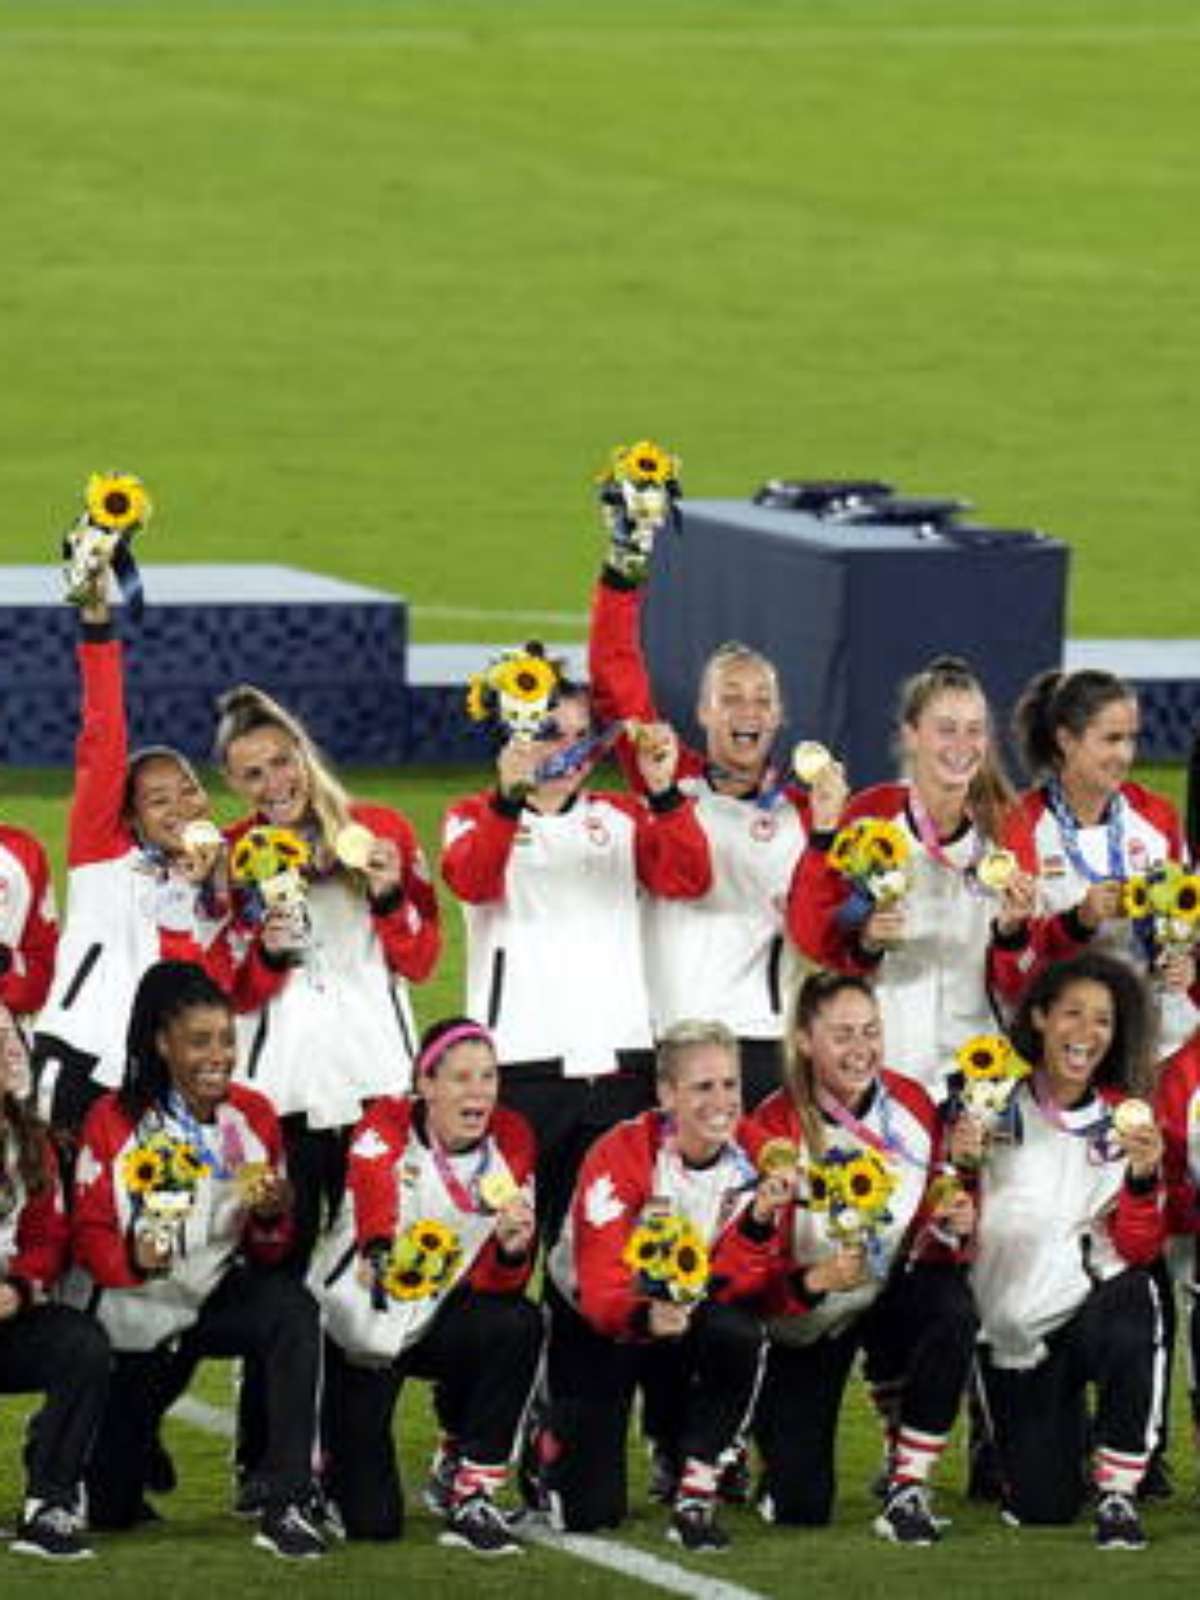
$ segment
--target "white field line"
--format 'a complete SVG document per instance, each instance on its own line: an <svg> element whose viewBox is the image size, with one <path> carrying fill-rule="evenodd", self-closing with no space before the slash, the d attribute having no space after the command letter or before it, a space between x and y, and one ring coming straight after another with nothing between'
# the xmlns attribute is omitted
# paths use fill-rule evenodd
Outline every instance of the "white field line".
<svg viewBox="0 0 1200 1600"><path fill-rule="evenodd" d="M686 1569L649 1553L606 1538L556 1533L546 1528L524 1526L521 1531L522 1538L594 1565L638 1580L650 1587L696 1600L765 1600L757 1591ZM235 1432L235 1419L232 1410L184 1396L172 1406L170 1414L173 1418L224 1438L232 1438Z"/></svg>
<svg viewBox="0 0 1200 1600"><path fill-rule="evenodd" d="M592 1564L637 1579L649 1586L697 1600L764 1600L759 1592L679 1566L640 1549L622 1544L612 1539L589 1535L560 1534L545 1528L522 1526L521 1537Z"/></svg>

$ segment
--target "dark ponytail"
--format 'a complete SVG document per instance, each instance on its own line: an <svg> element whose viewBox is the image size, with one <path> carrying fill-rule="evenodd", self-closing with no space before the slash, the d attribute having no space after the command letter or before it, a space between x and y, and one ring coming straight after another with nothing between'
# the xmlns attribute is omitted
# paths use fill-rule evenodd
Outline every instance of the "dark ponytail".
<svg viewBox="0 0 1200 1600"><path fill-rule="evenodd" d="M1132 687L1114 674L1096 669L1082 669L1068 674L1058 670L1048 671L1034 678L1023 692L1014 710L1013 725L1017 743L1030 776L1035 780L1046 777L1060 770L1064 760L1058 735L1064 730L1079 738L1089 725L1108 705L1136 699Z"/></svg>

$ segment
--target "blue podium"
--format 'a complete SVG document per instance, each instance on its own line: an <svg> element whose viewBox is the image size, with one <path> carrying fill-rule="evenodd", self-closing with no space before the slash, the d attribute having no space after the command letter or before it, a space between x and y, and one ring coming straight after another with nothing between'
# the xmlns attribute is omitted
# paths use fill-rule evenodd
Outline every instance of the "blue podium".
<svg viewBox="0 0 1200 1600"><path fill-rule="evenodd" d="M216 696L243 680L267 690L303 720L320 745L338 762L397 763L407 755L407 607L394 595L280 565L199 565L143 567L148 609L139 627L130 626L114 608L126 646L127 694L133 743L168 742L198 761L210 758ZM76 612L62 602L60 574L50 567L0 567L0 764L55 765L71 763L78 717L78 690L75 660Z"/></svg>
<svg viewBox="0 0 1200 1600"><path fill-rule="evenodd" d="M780 671L790 740L818 738L843 757L854 787L884 780L896 771L892 753L898 685L937 653L965 656L983 680L1004 732L1019 690L1034 673L1061 663L1068 561L1064 544L1042 536L988 530L841 522L741 501L686 501L681 536L662 535L656 540L645 622L645 641L658 702L673 722L693 739L696 691L702 664L715 646L737 638L769 655Z"/></svg>

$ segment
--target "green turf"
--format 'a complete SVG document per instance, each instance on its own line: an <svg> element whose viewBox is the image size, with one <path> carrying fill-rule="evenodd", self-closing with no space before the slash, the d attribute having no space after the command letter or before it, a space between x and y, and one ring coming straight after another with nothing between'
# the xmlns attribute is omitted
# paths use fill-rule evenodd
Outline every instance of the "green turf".
<svg viewBox="0 0 1200 1600"><path fill-rule="evenodd" d="M1195 514L1189 403L1200 328L1194 116L1200 23L1192 0L721 0L605 0L241 0L231 3L6 0L0 20L0 99L5 159L5 277L0 306L8 373L0 404L5 451L0 536L4 559L46 559L87 469L117 462L143 472L162 504L144 551L156 558L279 558L404 590L418 603L423 637L479 634L480 623L438 614L456 606L579 610L592 561L587 477L610 443L650 430L682 450L690 493L742 496L770 472L885 474L911 490L965 493L999 524L1037 523L1077 548L1071 626L1083 633L1192 634L1195 598L1167 575L1190 568Z"/></svg>

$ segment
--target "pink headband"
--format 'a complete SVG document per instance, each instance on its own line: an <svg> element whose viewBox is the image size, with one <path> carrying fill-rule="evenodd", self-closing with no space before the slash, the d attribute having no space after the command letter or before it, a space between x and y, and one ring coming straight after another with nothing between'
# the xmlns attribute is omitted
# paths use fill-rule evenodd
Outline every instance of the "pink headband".
<svg viewBox="0 0 1200 1600"><path fill-rule="evenodd" d="M469 1040L484 1042L494 1049L494 1042L489 1032L479 1024L472 1022L465 1022L449 1029L435 1039L420 1053L415 1064L414 1075L419 1076L423 1073L430 1073L454 1045Z"/></svg>

